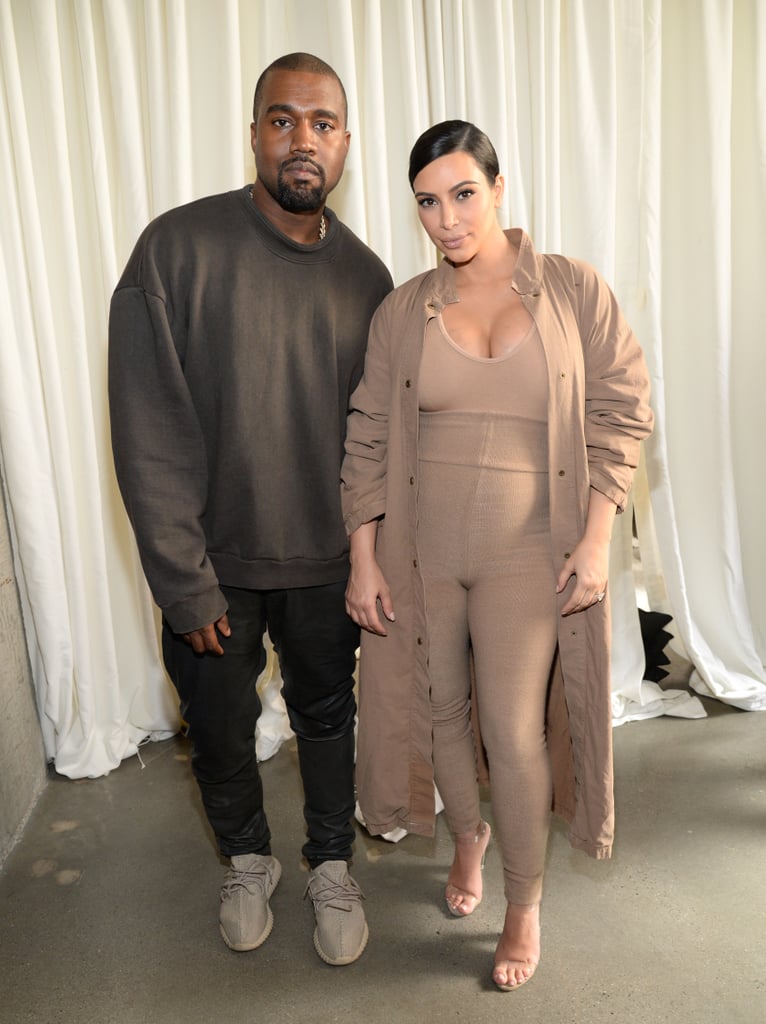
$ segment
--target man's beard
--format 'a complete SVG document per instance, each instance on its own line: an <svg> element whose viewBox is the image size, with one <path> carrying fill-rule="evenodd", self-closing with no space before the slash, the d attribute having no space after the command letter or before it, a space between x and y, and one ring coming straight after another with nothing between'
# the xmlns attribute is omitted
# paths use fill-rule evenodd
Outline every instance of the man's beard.
<svg viewBox="0 0 766 1024"><path fill-rule="evenodd" d="M323 168L312 161L301 161L291 160L282 165L278 174L276 189L271 195L286 212L294 213L311 212L319 209L323 206L327 196L325 174ZM319 178L318 184L311 186L305 184L298 188L291 186L287 181L284 172L288 165L298 163L309 163L316 172Z"/></svg>

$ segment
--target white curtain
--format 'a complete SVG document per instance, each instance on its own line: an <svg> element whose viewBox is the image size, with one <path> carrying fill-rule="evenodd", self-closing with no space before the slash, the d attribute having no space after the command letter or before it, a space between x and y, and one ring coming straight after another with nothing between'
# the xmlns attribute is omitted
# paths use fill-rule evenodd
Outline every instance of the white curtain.
<svg viewBox="0 0 766 1024"><path fill-rule="evenodd" d="M322 56L338 70L349 92L352 147L344 178L330 204L388 263L398 283L434 263L405 182L408 151L419 131L444 117L465 117L485 129L496 144L508 185L502 221L529 229L538 248L586 257L608 277L645 347L652 373L657 424L636 489L636 518L649 602L674 616L674 631L694 666L694 687L745 709L766 709L766 571L760 513L766 493L760 446L766 434L766 406L760 395L766 360L759 306L766 239L766 4L750 0L247 0L0 0L1 113L0 117L0 450L30 651L48 753L59 771L72 777L103 774L135 751L140 740L176 729L176 702L159 663L156 621L115 485L109 447L105 384L106 318L110 294L138 234L152 215L198 196L239 186L253 177L248 128L254 83L260 70L279 54L303 48ZM616 720L658 713L696 714L699 710L646 684L633 578L632 516L624 515L615 534L612 567Z"/></svg>

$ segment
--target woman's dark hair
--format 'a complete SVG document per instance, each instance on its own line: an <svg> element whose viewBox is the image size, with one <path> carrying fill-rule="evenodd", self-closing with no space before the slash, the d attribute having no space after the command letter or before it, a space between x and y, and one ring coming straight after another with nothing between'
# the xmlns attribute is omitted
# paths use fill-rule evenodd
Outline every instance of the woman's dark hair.
<svg viewBox="0 0 766 1024"><path fill-rule="evenodd" d="M437 124L428 129L417 139L410 153L409 168L409 181L412 188L415 178L423 168L439 157L455 152L463 151L470 155L485 175L490 185L494 185L499 169L497 154L487 135L472 123L459 120L449 120Z"/></svg>

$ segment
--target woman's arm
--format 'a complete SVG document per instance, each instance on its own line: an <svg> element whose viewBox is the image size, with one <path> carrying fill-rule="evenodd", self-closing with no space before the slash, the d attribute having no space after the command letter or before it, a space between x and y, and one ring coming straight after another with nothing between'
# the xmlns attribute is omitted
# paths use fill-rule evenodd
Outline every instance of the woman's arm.
<svg viewBox="0 0 766 1024"><path fill-rule="evenodd" d="M391 622L396 621L389 588L375 557L375 547L378 525L378 521L374 520L363 524L350 535L350 554L351 570L346 591L346 610L355 623L367 631L383 636L387 635L386 629L379 616L377 604L379 599L384 616Z"/></svg>
<svg viewBox="0 0 766 1024"><path fill-rule="evenodd" d="M579 300L578 318L585 370L585 429L590 485L616 503L618 513L624 509L639 458L640 442L651 433L653 417L649 402L649 375L642 350L608 285L592 267L576 261L575 270L579 280Z"/></svg>
<svg viewBox="0 0 766 1024"><path fill-rule="evenodd" d="M603 597L608 581L609 549L615 514L624 509L639 455L640 443L651 431L653 419L649 401L649 377L641 348L627 323L611 290L596 271L580 261L574 261L578 297L578 319L585 369L585 439L591 487L585 529L581 539L564 565L557 581L557 593L561 593L573 575L577 577L572 592L562 609L564 615L582 611Z"/></svg>
<svg viewBox="0 0 766 1024"><path fill-rule="evenodd" d="M341 500L346 533L351 536L360 525L376 520L385 514L388 425L392 386L389 355L392 333L386 314L387 304L385 299L374 315L370 329L363 376L351 397L345 440L345 454L341 470Z"/></svg>
<svg viewBox="0 0 766 1024"><path fill-rule="evenodd" d="M617 507L613 501L601 492L591 488L585 531L582 538L566 562L558 578L556 592L561 594L572 575L576 576L576 583L572 593L562 609L562 614L566 615L581 611L602 599L606 589L608 578L610 540Z"/></svg>
<svg viewBox="0 0 766 1024"><path fill-rule="evenodd" d="M351 398L343 463L341 473L341 497L345 526L349 536L351 569L346 591L346 610L354 622L369 632L386 637L387 631L379 614L378 601L386 620L395 621L389 588L377 561L375 553L379 520L385 515L386 501L388 427L392 385L390 364L391 328L387 314L388 304L385 300L376 312L371 325L363 377Z"/></svg>

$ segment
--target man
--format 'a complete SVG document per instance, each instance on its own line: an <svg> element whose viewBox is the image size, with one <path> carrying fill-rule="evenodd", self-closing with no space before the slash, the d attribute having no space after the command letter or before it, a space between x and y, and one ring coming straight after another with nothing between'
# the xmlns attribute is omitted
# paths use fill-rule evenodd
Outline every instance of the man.
<svg viewBox="0 0 766 1024"><path fill-rule="evenodd" d="M260 709L255 683L266 662L263 639L266 628L279 656L288 715L297 738L308 837L304 849L316 919L314 944L321 959L333 965L350 964L363 953L368 935L359 888L346 870L353 839L354 671L358 632L343 607L349 557L340 508L339 475L349 395L361 376L369 319L393 283L383 264L324 204L341 177L349 145L346 94L334 70L314 56L297 52L278 59L263 72L256 86L251 137L257 174L256 184L168 211L144 229L113 296L110 317L109 380L113 446L118 478L152 594L163 612L163 654L193 746L192 766L220 851L232 861L221 890L220 931L227 945L238 952L259 947L274 924L269 901L282 872L272 853L253 738Z"/></svg>

